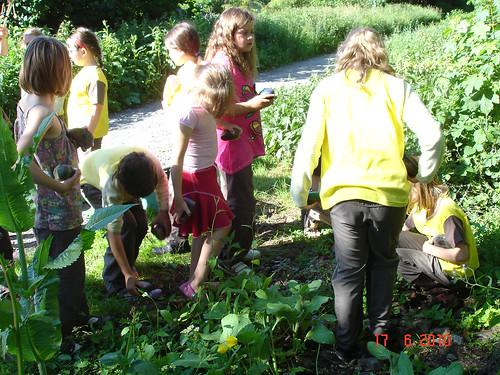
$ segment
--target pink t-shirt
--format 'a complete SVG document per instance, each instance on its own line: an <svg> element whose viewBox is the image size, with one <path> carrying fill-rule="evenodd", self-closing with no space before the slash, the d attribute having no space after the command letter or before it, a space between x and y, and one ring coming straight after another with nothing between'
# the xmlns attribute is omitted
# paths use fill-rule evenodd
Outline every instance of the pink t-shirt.
<svg viewBox="0 0 500 375"><path fill-rule="evenodd" d="M194 105L192 106L187 106L179 112L179 123L192 129L193 131L187 147L184 159L183 170L192 172L213 166L217 155L217 145L216 122L215 118L201 106Z"/></svg>
<svg viewBox="0 0 500 375"><path fill-rule="evenodd" d="M230 117L226 116L221 119L239 126L242 128L242 134L238 140L225 141L219 138L223 131L217 128L217 134L218 152L216 160L217 166L223 171L228 174L235 174L251 164L256 157L265 155L264 140L263 140L260 111ZM239 69L232 64L227 56L224 52L220 51L212 59L211 63L220 64L229 68L232 74L236 97L234 102L245 102L252 98L256 95L254 81L250 78L246 78Z"/></svg>

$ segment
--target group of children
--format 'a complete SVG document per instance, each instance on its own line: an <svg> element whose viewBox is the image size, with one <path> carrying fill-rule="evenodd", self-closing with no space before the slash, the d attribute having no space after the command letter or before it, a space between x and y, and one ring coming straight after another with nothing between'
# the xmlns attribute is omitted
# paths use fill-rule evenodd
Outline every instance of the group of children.
<svg viewBox="0 0 500 375"><path fill-rule="evenodd" d="M43 135L30 171L37 186L35 233L38 240L53 236L50 255L55 256L65 249L80 232L82 204L81 190L94 208L116 204L134 203L156 191L160 209L150 225L161 227L166 236L171 230L171 219L181 235L192 234L190 275L178 288L188 298L193 298L208 274L208 259L213 256L229 257L238 249L242 255L249 252L254 236L255 202L252 167L253 160L265 154L259 110L273 104L274 94L257 94L255 90L256 56L253 15L241 8L229 8L219 16L209 40L204 61L200 57L199 35L191 24L184 22L174 26L165 36L165 46L173 62L180 67L176 75L167 78L162 103L166 113L166 126L173 127L176 138L172 159L170 205L168 180L159 160L147 150L131 146L100 148L108 129L107 102L107 82L102 70L102 56L95 33L81 27L68 39L66 47L54 38L39 36L28 43L20 76L20 86L24 93L19 103L15 132L19 153L27 152L42 121L49 118L51 123ZM298 207L308 210L307 194L321 155L321 206L330 211L334 232L336 265L332 280L335 296L337 348L339 358L346 361L354 352L362 330L362 296L366 279L369 333L375 335L386 331L396 268L407 281L448 284L452 276L465 276L478 265L477 252L467 218L446 193L443 187L431 181L439 166L443 142L440 127L408 84L393 75L381 37L371 29L364 28L352 31L339 49L335 73L319 84L312 95L307 121L296 153L290 190ZM138 203L108 225L108 240L103 277L108 293L136 294L148 284L140 280L135 265L141 243L148 230L147 214ZM62 327L65 337L89 315L84 292L85 265L83 254L77 262L61 272L60 303ZM410 183L402 159L405 149L403 123L416 133L422 151L417 177ZM92 152L78 155L71 130L85 128L93 137ZM79 167L74 176L64 181L55 180L52 172L59 163ZM56 98L66 96L68 127L55 112ZM72 80L70 59L83 68ZM231 231L235 234L231 244L225 243ZM231 132L233 139L223 139L224 132ZM401 232L408 206L410 214ZM421 234L406 231L415 227ZM445 234L440 243L436 237Z"/></svg>

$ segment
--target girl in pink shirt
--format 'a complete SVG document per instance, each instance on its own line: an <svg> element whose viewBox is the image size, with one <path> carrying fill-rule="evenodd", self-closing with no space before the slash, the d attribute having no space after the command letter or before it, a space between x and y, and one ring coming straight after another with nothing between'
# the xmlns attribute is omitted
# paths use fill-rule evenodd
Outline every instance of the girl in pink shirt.
<svg viewBox="0 0 500 375"><path fill-rule="evenodd" d="M253 181L252 163L255 158L265 154L260 115L259 110L273 104L274 94L257 95L255 91L256 63L256 48L254 38L254 28L255 18L247 11L240 8L229 8L222 13L216 23L208 43L206 54L206 60L226 66L230 69L234 84L235 96L218 125L218 151L216 163L221 171L221 186L230 207L235 216L233 221L234 241L242 251L243 255L247 253L252 243L254 235L253 227L255 212L255 203ZM221 140L221 134L226 129L239 133L239 138L232 140Z"/></svg>
<svg viewBox="0 0 500 375"><path fill-rule="evenodd" d="M211 256L217 256L222 248L223 240L229 233L233 215L223 196L217 181L217 172L214 164L217 153L216 118L222 115L233 95L233 86L230 72L221 65L198 65L195 70L195 84L192 90L192 103L179 112L178 140L174 154L171 170L172 183L174 192L174 202L171 210L174 218L174 225L178 227L181 235L192 234L190 278L179 287L185 297L192 298L200 285L206 278L209 270L206 264ZM192 202L191 207L187 203Z"/></svg>

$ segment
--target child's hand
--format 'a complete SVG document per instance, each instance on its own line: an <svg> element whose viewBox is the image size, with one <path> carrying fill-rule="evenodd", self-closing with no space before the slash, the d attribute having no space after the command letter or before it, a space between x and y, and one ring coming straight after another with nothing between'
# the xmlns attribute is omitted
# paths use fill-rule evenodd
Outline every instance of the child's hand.
<svg viewBox="0 0 500 375"><path fill-rule="evenodd" d="M261 94L263 95L258 95L249 100L248 102L253 109L255 110L259 110L265 108L269 106L273 103L275 96L274 94Z"/></svg>
<svg viewBox="0 0 500 375"><path fill-rule="evenodd" d="M171 230L171 225L170 218L168 212L169 211L164 211L160 210L159 212L154 218L151 223L151 228L152 228L157 224L159 224L165 232L165 237L169 237Z"/></svg>
<svg viewBox="0 0 500 375"><path fill-rule="evenodd" d="M125 278L125 283L127 291L132 295L137 296L139 296L139 294L137 290L137 277L134 275L126 275Z"/></svg>
<svg viewBox="0 0 500 375"><path fill-rule="evenodd" d="M184 212L189 216L191 215L191 212L182 196L180 197L175 197L174 200L174 212L173 217L175 222L180 223L181 221L181 217Z"/></svg>
<svg viewBox="0 0 500 375"><path fill-rule="evenodd" d="M60 183L60 189L57 191L60 193L65 193L69 191L73 188L75 184L79 183L81 175L81 170L77 169L72 177L69 178Z"/></svg>

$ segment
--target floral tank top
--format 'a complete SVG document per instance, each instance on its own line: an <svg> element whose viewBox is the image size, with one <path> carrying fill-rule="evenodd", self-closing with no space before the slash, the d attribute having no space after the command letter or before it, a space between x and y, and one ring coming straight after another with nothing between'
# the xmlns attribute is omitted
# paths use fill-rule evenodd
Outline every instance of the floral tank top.
<svg viewBox="0 0 500 375"><path fill-rule="evenodd" d="M82 222L82 205L80 191L80 184L77 182L69 192L63 193L59 193L44 186L37 185L35 196L36 213L35 216L35 228L40 229L47 229L53 231L60 231L73 229L79 227ZM62 131L60 135L56 138L43 138L40 142L35 154L35 160L44 173L53 178L53 171L56 166L60 164L67 164L78 167L78 157L76 149L69 139L66 127L60 118L57 117L61 125ZM27 118L32 107L25 112L18 105L17 112L17 118L15 126L15 132L17 142L25 130ZM52 114L48 116L56 115Z"/></svg>

